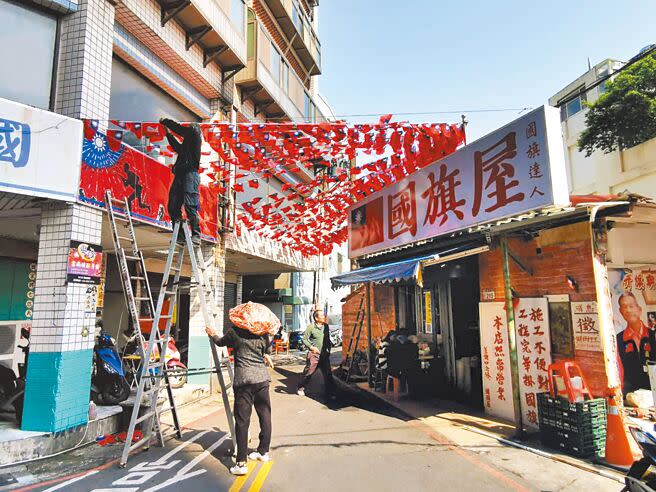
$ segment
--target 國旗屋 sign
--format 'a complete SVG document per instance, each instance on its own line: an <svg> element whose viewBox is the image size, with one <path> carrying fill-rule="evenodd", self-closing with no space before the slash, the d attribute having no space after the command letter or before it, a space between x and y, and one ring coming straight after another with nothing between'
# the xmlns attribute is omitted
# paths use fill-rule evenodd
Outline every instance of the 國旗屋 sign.
<svg viewBox="0 0 656 492"><path fill-rule="evenodd" d="M92 284L99 285L102 271L102 247L97 245L76 241L71 241L67 263L67 282L72 283ZM94 295L93 308L95 314L96 306L96 299Z"/></svg>
<svg viewBox="0 0 656 492"><path fill-rule="evenodd" d="M479 307L481 352L483 364L483 381L484 403L485 410L488 414L514 421L514 406L511 382L510 355L509 349L507 321L504 302L480 302Z"/></svg>
<svg viewBox="0 0 656 492"><path fill-rule="evenodd" d="M537 393L548 391L548 367L551 362L551 350L548 311L548 299L543 298L519 298L514 309L516 336L518 357L518 369L520 396L520 403L524 425L534 428L538 427Z"/></svg>
<svg viewBox="0 0 656 492"><path fill-rule="evenodd" d="M0 98L0 191L61 200L75 200L79 181L82 136L83 126L81 121L43 110Z"/></svg>
<svg viewBox="0 0 656 492"><path fill-rule="evenodd" d="M475 225L555 205L567 205L569 201L559 113L555 108L544 106L523 116L503 127L353 205L349 210L349 254L351 258L441 235Z"/></svg>

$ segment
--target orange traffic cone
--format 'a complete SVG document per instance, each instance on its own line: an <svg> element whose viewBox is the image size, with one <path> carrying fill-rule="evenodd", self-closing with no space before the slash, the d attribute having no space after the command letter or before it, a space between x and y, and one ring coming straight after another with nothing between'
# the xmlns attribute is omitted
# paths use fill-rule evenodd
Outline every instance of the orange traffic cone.
<svg viewBox="0 0 656 492"><path fill-rule="evenodd" d="M606 436L605 459L609 464L621 466L632 466L634 459L629 441L625 429L623 415L620 413L622 409L620 404L618 404L618 392L614 388L608 398L607 409L607 421Z"/></svg>

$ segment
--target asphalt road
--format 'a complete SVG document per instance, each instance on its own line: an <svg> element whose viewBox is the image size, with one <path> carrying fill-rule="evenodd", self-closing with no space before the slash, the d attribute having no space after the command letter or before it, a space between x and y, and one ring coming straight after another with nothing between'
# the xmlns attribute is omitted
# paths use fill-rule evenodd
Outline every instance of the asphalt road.
<svg viewBox="0 0 656 492"><path fill-rule="evenodd" d="M320 376L308 387L308 397L299 397L294 393L300 367L277 367L272 388L273 424L272 462L251 464L249 474L241 479L230 476L228 469L233 460L226 455L229 445L225 432L227 418L217 402L208 401L184 412L182 418L187 427L181 440L169 440L165 448L155 446L130 458L127 469L119 469L110 459L120 454L120 446L101 450L89 448L80 455L44 464L40 470L31 470L44 482L18 490L56 491L138 492L163 490L253 492L261 490L280 491L435 491L568 490L620 490L619 484L595 485L596 476L567 466L577 484L576 488L544 487L539 475L558 472L547 459L537 463L537 473L518 474L506 469L495 460L493 453L480 452L481 446L456 445L418 421L408 421L377 400L354 391L342 394L338 402L328 403L322 398ZM257 420L254 415L251 435L257 436ZM530 453L519 451L510 461L515 461Z"/></svg>

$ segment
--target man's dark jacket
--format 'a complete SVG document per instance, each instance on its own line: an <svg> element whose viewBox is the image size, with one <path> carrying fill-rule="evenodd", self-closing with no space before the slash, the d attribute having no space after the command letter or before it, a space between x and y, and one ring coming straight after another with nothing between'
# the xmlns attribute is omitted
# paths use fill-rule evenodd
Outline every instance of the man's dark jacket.
<svg viewBox="0 0 656 492"><path fill-rule="evenodd" d="M177 154L177 158L172 170L175 175L182 175L188 172L198 172L201 154L202 136L197 125L184 126L170 119L163 119L162 124L169 129L184 139L181 143L167 132L167 138L171 146Z"/></svg>

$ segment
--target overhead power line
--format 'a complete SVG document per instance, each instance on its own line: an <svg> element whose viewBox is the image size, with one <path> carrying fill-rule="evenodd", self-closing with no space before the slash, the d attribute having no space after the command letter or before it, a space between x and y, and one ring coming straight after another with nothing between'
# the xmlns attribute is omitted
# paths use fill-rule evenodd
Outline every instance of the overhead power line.
<svg viewBox="0 0 656 492"><path fill-rule="evenodd" d="M416 116L427 115L450 114L486 113L511 112L519 112L519 113L533 109L532 107L523 107L521 108L491 108L471 109L436 111L412 112L389 112L353 114L342 114L334 115L334 117L338 119L360 117L371 117L382 116L388 114L392 114L392 117L401 116ZM279 118L267 118L268 121L288 119L285 117L281 117ZM294 120L305 122L306 118L301 117Z"/></svg>

